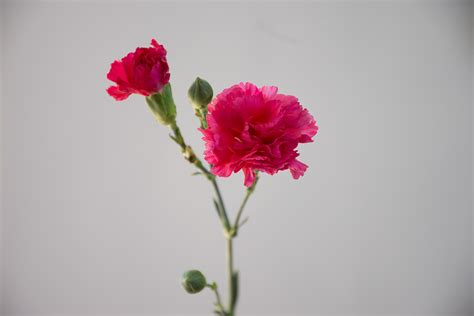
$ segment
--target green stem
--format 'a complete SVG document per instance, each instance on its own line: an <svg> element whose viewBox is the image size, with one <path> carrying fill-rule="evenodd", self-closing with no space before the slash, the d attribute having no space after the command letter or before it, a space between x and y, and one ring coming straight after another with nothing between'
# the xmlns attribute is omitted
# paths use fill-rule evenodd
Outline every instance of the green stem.
<svg viewBox="0 0 474 316"><path fill-rule="evenodd" d="M217 285L214 281L213 284L208 284L207 286L215 293L216 299L216 307L221 311L219 312L225 313L225 311L221 300L220 295L218 291Z"/></svg>
<svg viewBox="0 0 474 316"><path fill-rule="evenodd" d="M174 135L171 137L180 147L186 159L200 170L212 184L216 195L220 213L222 216L222 222L225 231L227 243L227 266L228 288L228 309L226 312L221 302L220 296L217 290L217 286L212 288L216 295L217 305L226 316L235 316L235 308L237 297L238 286L237 275L234 270L233 255L233 239L236 235L240 225L240 219L249 198L253 192L258 181L258 175L253 185L247 189L247 191L243 201L240 207L235 221L233 226L231 226L224 203L224 201L215 176L206 168L198 157L194 153L190 146L187 145L176 122L173 122L170 127Z"/></svg>
<svg viewBox="0 0 474 316"><path fill-rule="evenodd" d="M240 221L241 216L246 205L248 200L252 194L255 190L255 188L259 179L258 175L257 173L254 183L247 189L246 194L239 209L238 213L233 226L236 234L241 224Z"/></svg>
<svg viewBox="0 0 474 316"><path fill-rule="evenodd" d="M239 209L234 225L235 230L239 230L238 229L240 225L240 218L242 213L249 198L252 193L250 190L248 190L242 203Z"/></svg>
<svg viewBox="0 0 474 316"><path fill-rule="evenodd" d="M176 122L173 122L170 127L174 135L172 139L180 146L185 157L189 162L193 164L205 175L207 179L211 181L218 201L224 222L223 224L227 233L231 227L225 207L222 195L214 175L206 168L198 157L194 153L190 146L187 145Z"/></svg>
<svg viewBox="0 0 474 316"><path fill-rule="evenodd" d="M175 142L179 144L183 151L186 147L186 144L180 130L175 121L170 126L171 130L173 131L174 137Z"/></svg>

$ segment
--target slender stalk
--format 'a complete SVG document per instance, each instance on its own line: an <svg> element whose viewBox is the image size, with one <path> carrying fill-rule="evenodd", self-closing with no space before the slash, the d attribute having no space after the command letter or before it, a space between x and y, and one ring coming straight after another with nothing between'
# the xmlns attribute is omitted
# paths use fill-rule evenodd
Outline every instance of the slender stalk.
<svg viewBox="0 0 474 316"><path fill-rule="evenodd" d="M216 288L214 291L215 293L217 305L220 310L223 311L223 307L219 293Z"/></svg>
<svg viewBox="0 0 474 316"><path fill-rule="evenodd" d="M237 215L233 226L236 233L241 225L240 220L241 216L246 205L248 200L252 194L255 190L255 188L259 179L258 174L257 175L255 181L246 191L246 194L243 201L242 202Z"/></svg>
<svg viewBox="0 0 474 316"><path fill-rule="evenodd" d="M177 122L175 122L170 125L171 130L173 131L174 137L175 142L179 144L183 151L186 147L186 144L179 128L176 123Z"/></svg>
<svg viewBox="0 0 474 316"><path fill-rule="evenodd" d="M217 284L214 282L211 284L206 285L215 293L216 299L216 304L215 304L217 308L218 308L220 312L225 313L225 310L221 300L220 293L219 295Z"/></svg>
<svg viewBox="0 0 474 316"><path fill-rule="evenodd" d="M245 197L240 207L235 221L234 226L236 230L239 228L240 224L240 218L247 202L249 198L252 193L250 190L247 190Z"/></svg>

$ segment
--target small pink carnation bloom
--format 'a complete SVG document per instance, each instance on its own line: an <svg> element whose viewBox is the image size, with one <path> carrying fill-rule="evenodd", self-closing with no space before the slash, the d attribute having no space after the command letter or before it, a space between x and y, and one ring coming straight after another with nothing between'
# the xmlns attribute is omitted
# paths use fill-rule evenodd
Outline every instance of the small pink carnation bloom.
<svg viewBox="0 0 474 316"><path fill-rule="evenodd" d="M205 158L212 166L211 172L218 176L227 177L242 170L245 177L244 184L248 187L254 183L257 170L273 175L279 171L289 169L294 179L298 179L307 170L308 166L296 159L299 155L296 149L299 143L313 142L312 137L316 135L318 128L314 119L308 111L301 106L296 97L277 93L277 87L269 86L264 86L260 89L251 83L241 83L224 90L209 104L207 117L208 129L199 129L203 134L206 147L205 152Z"/></svg>
<svg viewBox="0 0 474 316"><path fill-rule="evenodd" d="M108 79L116 83L114 86L110 86L107 90L108 94L119 101L124 100L134 93L146 96L160 92L170 79L169 68L166 57L166 49L153 38L151 42L151 47L147 48L139 47L133 52L129 53L119 61L117 60L112 63L110 70L107 75Z"/></svg>

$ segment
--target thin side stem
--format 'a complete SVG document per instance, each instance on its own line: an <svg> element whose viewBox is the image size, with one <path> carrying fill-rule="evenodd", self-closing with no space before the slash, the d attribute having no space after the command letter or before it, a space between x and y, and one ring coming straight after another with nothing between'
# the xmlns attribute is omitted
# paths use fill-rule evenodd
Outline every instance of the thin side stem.
<svg viewBox="0 0 474 316"><path fill-rule="evenodd" d="M234 226L236 230L239 228L240 224L240 218L242 214L246 204L248 200L252 193L250 190L247 190L245 197L239 209L237 216L235 220Z"/></svg>
<svg viewBox="0 0 474 316"><path fill-rule="evenodd" d="M216 307L221 311L219 312L225 313L225 310L223 305L221 299L217 286L217 285L214 281L213 284L208 284L207 286L215 293L216 299Z"/></svg>
<svg viewBox="0 0 474 316"><path fill-rule="evenodd" d="M255 190L255 188L259 179L258 174L257 175L255 181L251 186L247 189L246 194L243 201L242 202L237 215L233 227L237 234L237 232L241 224L240 221L241 216L246 205L248 200L252 194Z"/></svg>
<svg viewBox="0 0 474 316"><path fill-rule="evenodd" d="M218 305L219 309L221 309L222 312L223 308L223 307L219 293L216 288L214 291L215 293L217 305Z"/></svg>

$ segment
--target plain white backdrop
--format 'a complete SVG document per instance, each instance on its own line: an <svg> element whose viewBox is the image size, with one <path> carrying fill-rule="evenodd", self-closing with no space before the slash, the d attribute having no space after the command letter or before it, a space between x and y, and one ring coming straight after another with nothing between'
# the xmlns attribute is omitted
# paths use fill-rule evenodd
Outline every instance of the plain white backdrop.
<svg viewBox="0 0 474 316"><path fill-rule="evenodd" d="M196 267L225 289L224 240L211 200L211 189L205 179L189 176L194 170L181 158L177 147L168 139L167 130L154 121L142 97L134 96L124 102L116 102L104 92L109 84L105 76L112 61L138 46L147 46L152 36L167 47L179 122L187 139L200 154L203 149L197 123L186 97L187 88L198 75L210 81L216 92L241 81L278 86L281 93L294 94L315 116L321 129L313 144L301 146L301 160L311 167L300 181L294 181L286 171L273 177L263 176L246 212L251 218L236 241L236 266L241 272L240 315L472 315L472 277L472 3L457 1L368 1L192 3L68 1L6 2L1 5L1 154L1 315L210 315L213 299L211 292L190 296L178 284L183 271ZM243 195L242 175L221 181L228 204L235 210Z"/></svg>

